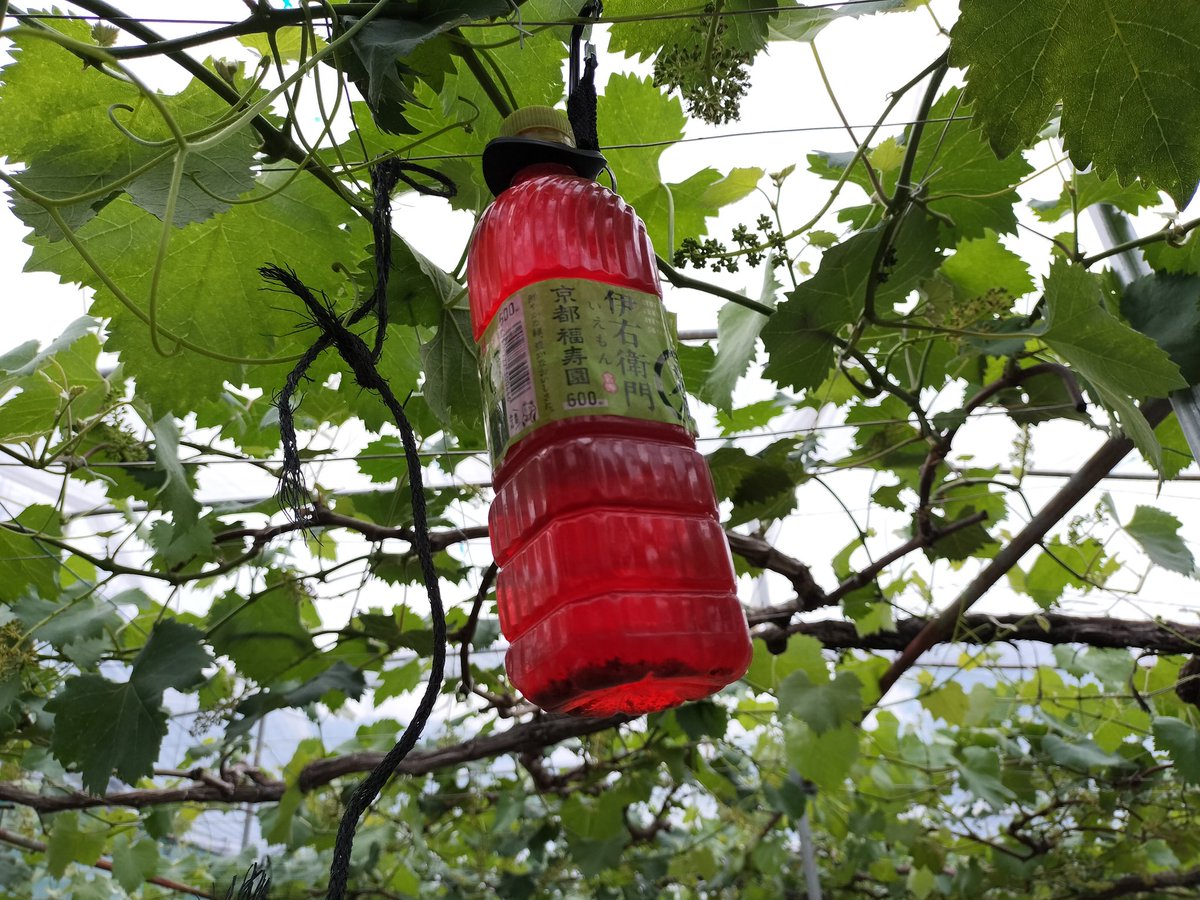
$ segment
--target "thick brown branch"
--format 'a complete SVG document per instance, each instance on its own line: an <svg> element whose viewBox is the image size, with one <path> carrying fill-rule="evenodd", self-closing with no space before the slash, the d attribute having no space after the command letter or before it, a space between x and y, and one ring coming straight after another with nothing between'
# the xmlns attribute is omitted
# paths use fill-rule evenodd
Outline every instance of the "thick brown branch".
<svg viewBox="0 0 1200 900"><path fill-rule="evenodd" d="M761 538L729 532L727 536L731 550L752 566L775 572L788 579L796 593L796 599L788 605L788 613L818 609L831 604L822 588L815 582L808 567L797 560L780 552L769 543Z"/></svg>
<svg viewBox="0 0 1200 900"><path fill-rule="evenodd" d="M1082 500L1133 447L1132 440L1122 436L1109 439L1096 452L1066 483L1060 490L992 560L949 607L924 627L884 674L880 681L880 695L881 699L904 673L909 670L924 652L935 644L945 640L954 633L959 620L972 605L981 598L1031 549L1042 541L1048 532ZM1169 401L1158 399L1143 403L1142 412L1152 427L1162 421L1170 411Z"/></svg>
<svg viewBox="0 0 1200 900"><path fill-rule="evenodd" d="M20 804L44 813L75 809L118 806L141 808L172 803L193 802L241 804L279 801L288 786L284 781L251 780L228 787L202 782L171 788L133 790L100 796L77 791L53 795L37 793L9 783L0 783L0 800ZM629 717L619 716L598 719L561 716L545 716L532 721L515 725L506 731L472 739L452 746L413 753L401 763L397 771L409 775L420 775L472 761L547 747L569 739L607 730L628 721ZM302 791L311 791L343 776L371 771L383 757L382 752L361 752L314 761L301 771L297 782Z"/></svg>
<svg viewBox="0 0 1200 900"><path fill-rule="evenodd" d="M1135 874L1126 876L1114 882L1108 887L1097 891L1092 889L1072 895L1080 897L1086 896L1092 900L1109 900L1115 898L1156 892L1171 888L1186 888L1200 885L1200 866L1189 870L1174 872L1161 872L1153 874Z"/></svg>
<svg viewBox="0 0 1200 900"><path fill-rule="evenodd" d="M1115 619L1106 617L1078 617L1047 613L1036 617L1029 615L967 615L958 620L952 633L938 643L986 644L998 641L1028 641L1051 645L1074 644L1108 648L1138 648L1161 654L1185 654L1200 651L1200 626L1164 622ZM933 619L914 617L897 621L892 630L859 637L854 623L837 620L795 623L787 629L787 634L804 634L818 638L829 649L904 650Z"/></svg>

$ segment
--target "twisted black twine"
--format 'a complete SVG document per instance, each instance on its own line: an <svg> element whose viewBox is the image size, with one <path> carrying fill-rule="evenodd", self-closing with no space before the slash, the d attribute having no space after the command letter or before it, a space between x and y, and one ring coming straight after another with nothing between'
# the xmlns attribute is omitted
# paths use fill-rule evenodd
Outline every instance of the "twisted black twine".
<svg viewBox="0 0 1200 900"><path fill-rule="evenodd" d="M268 900L271 883L271 870L270 859L266 858L263 862L255 861L248 870L239 885L238 877L234 878L225 895L224 900Z"/></svg>
<svg viewBox="0 0 1200 900"><path fill-rule="evenodd" d="M419 193L447 198L453 197L457 190L453 181L437 170L391 157L370 167L374 201L372 222L376 268L375 287L371 295L352 312L344 324L348 326L356 324L370 312L374 311L377 322L371 358L376 363L381 355L387 327L387 287L391 269L392 241L390 196L397 183L403 181ZM303 477L294 420L295 397L301 382L308 380L307 371L320 355L334 344L332 336L322 328L322 335L305 353L290 373L276 399L283 456L283 462L278 481L277 496L284 511L294 521L302 521L304 508L309 505L309 494ZM409 171L420 174L441 185L441 190L431 188L407 175Z"/></svg>
<svg viewBox="0 0 1200 900"><path fill-rule="evenodd" d="M571 73L567 106L567 112L577 147L586 150L599 151L597 125L597 97L595 85L595 74L598 63L594 52L583 59L584 73L579 78L580 46L584 26L581 22L573 28L571 38ZM598 0L589 0L580 11L579 18L598 17L602 15L603 4Z"/></svg>
<svg viewBox="0 0 1200 900"><path fill-rule="evenodd" d="M401 436L409 477L413 517L413 547L418 557L430 603L433 635L432 669L424 693L411 721L394 747L353 792L340 822L334 846L327 900L344 900L348 883L351 851L357 824L399 765L416 744L432 712L443 681L446 655L446 622L429 535L425 498L415 435L402 406L375 366L382 352L387 322L387 285L390 274L392 245L390 192L400 180L421 192L447 197L456 191L453 182L438 172L390 158L371 168L374 195L373 231L377 281L373 293L345 319L339 318L327 296L316 297L292 269L271 265L260 268L260 275L300 298L313 322L322 334L289 374L277 400L284 455L279 494L282 505L300 519L301 508L308 496L301 472L293 415L293 398L312 363L327 349L336 349L361 387L376 392L392 414ZM372 348L350 328L372 310L378 319ZM417 171L441 183L443 191L432 190L405 175L405 169Z"/></svg>

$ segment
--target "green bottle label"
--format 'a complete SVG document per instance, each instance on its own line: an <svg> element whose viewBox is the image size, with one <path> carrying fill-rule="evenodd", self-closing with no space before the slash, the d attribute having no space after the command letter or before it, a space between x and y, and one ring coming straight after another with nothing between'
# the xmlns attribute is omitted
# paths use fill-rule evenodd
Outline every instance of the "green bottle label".
<svg viewBox="0 0 1200 900"><path fill-rule="evenodd" d="M672 335L661 301L656 295L583 279L556 279L536 283L516 292L503 302L482 336L480 357L486 423L493 467L499 464L511 447L542 425L578 416L602 415L681 425L694 431Z"/></svg>

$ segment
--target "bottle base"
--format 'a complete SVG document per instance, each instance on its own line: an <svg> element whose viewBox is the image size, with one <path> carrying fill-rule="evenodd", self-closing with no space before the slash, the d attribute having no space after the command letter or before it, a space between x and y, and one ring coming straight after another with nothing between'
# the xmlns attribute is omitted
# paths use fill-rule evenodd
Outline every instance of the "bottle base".
<svg viewBox="0 0 1200 900"><path fill-rule="evenodd" d="M708 696L724 686L725 679L712 680L648 675L638 680L611 687L579 692L577 687L569 684L560 692L567 695L567 699L557 705L543 707L554 711L582 717L605 717L616 714L639 715L656 712ZM555 686L551 685L548 690L557 694Z"/></svg>
<svg viewBox="0 0 1200 900"><path fill-rule="evenodd" d="M653 712L713 694L744 675L752 654L744 615L734 593L722 594L678 594L622 593L606 595L560 609L511 644L505 657L509 679L528 699L545 710L594 717L621 713L633 715Z"/></svg>

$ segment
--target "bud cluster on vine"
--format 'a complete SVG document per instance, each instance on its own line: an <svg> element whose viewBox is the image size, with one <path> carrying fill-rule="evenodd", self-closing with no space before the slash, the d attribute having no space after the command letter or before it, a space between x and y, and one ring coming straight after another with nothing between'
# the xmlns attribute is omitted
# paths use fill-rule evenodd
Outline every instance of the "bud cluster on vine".
<svg viewBox="0 0 1200 900"><path fill-rule="evenodd" d="M660 51L654 63L654 85L678 89L686 103L690 114L711 124L720 124L738 119L740 113L740 103L749 86L749 64L752 60L752 54L726 46L725 35L728 25L723 18L712 19L716 11L714 3L704 6L708 17L695 19L689 26L691 40L682 41Z"/></svg>
<svg viewBox="0 0 1200 900"><path fill-rule="evenodd" d="M692 238L684 238L674 254L673 265L683 268L689 264L698 269L710 268L715 271L737 272L743 259L750 267L756 267L769 257L772 266L778 266L786 260L786 241L783 235L773 227L771 219L766 214L758 216L753 229L743 223L734 227L731 233L731 241L738 247L732 253L726 244L711 238L702 241Z"/></svg>

